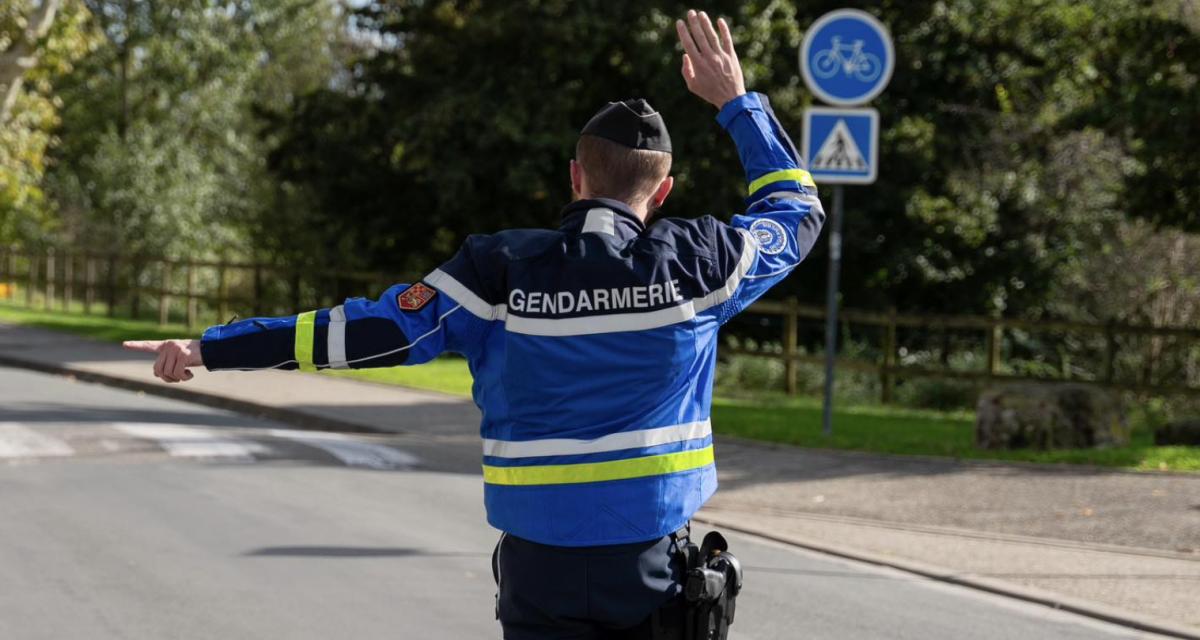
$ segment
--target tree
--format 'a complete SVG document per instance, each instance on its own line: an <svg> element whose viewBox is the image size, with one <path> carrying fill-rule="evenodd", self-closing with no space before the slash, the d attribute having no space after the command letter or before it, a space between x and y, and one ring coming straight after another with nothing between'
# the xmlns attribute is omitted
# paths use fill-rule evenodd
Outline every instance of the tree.
<svg viewBox="0 0 1200 640"><path fill-rule="evenodd" d="M77 3L43 0L40 4L21 1L6 3L0 9L0 244L19 240L33 242L44 239L55 224L55 216L42 187L47 164L46 154L56 141L53 132L58 123L60 103L51 86L53 80L68 70L73 62L85 53L89 45L87 33L82 27L83 10Z"/></svg>
<svg viewBox="0 0 1200 640"><path fill-rule="evenodd" d="M24 75L38 63L39 43L48 33L60 5L60 0L41 0L27 10L20 1L6 7L4 17L6 46L0 53L0 125L8 119L24 81Z"/></svg>
<svg viewBox="0 0 1200 640"><path fill-rule="evenodd" d="M250 253L250 234L274 192L264 171L265 144L260 132L262 114L288 108L294 94L309 92L328 82L333 70L331 46L338 23L332 4L311 0L262 0L239 2L158 3L143 1L86 0L95 30L104 35L103 45L58 86L71 100L63 116L62 144L52 181L72 240L104 249L119 247L130 253L207 254Z"/></svg>

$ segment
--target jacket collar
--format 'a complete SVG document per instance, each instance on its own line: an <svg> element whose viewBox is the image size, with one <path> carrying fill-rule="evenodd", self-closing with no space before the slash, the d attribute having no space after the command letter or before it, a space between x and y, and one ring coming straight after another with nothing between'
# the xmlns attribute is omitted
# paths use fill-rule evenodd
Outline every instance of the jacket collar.
<svg viewBox="0 0 1200 640"><path fill-rule="evenodd" d="M626 239L638 236L646 229L644 224L626 203L606 198L577 200L563 208L561 230L577 233L595 232L614 236L621 239Z"/></svg>

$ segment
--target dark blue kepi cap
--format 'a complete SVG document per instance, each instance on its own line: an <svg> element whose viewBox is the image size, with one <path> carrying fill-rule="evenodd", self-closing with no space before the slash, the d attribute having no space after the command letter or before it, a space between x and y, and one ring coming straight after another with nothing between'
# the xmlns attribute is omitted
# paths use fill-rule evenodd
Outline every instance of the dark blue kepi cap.
<svg viewBox="0 0 1200 640"><path fill-rule="evenodd" d="M581 132L581 135L591 135L604 138L630 148L672 153L672 149L669 135L661 115L656 111L643 99L631 99L618 102L610 102L590 119Z"/></svg>

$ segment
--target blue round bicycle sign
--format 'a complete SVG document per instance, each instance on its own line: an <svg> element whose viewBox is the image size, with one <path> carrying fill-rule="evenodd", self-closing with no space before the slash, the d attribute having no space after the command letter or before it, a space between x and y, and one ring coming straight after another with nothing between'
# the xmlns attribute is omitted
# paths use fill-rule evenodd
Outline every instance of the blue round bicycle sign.
<svg viewBox="0 0 1200 640"><path fill-rule="evenodd" d="M853 9L839 9L826 14L817 19L806 33L800 51L800 65L805 82L817 97L831 105L852 106L868 102L882 92L890 80L894 65L894 51L890 35L884 25L868 13Z"/></svg>

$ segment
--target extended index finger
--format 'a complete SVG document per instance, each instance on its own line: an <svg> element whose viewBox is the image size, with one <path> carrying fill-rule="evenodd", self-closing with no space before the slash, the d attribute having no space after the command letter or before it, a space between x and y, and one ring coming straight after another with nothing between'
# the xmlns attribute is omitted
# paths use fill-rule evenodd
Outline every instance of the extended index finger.
<svg viewBox="0 0 1200 640"><path fill-rule="evenodd" d="M151 353L156 353L164 341L125 341L122 343L124 348L135 351Z"/></svg>

